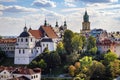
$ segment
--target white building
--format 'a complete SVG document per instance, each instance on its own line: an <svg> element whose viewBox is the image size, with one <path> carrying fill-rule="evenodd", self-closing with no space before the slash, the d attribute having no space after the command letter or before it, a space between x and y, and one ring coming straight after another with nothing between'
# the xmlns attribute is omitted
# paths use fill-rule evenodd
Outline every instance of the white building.
<svg viewBox="0 0 120 80"><path fill-rule="evenodd" d="M20 34L21 35L17 37L17 40L15 48L14 64L28 64L36 57L43 52L46 47L48 47L49 51L55 51L56 49L57 41L58 43L59 39L57 35L54 31L52 27L50 25L46 25L46 22L45 25L41 26L40 26L39 30L32 30L31 27L28 31L26 26L25 25L23 32Z"/></svg>
<svg viewBox="0 0 120 80"><path fill-rule="evenodd" d="M8 67L0 66L0 80L41 80L41 69L39 68L29 69L31 68L26 68L18 67L20 68Z"/></svg>
<svg viewBox="0 0 120 80"><path fill-rule="evenodd" d="M16 38L8 38L4 39L0 39L0 47L2 51L4 51L7 57L14 57L15 49L16 42Z"/></svg>

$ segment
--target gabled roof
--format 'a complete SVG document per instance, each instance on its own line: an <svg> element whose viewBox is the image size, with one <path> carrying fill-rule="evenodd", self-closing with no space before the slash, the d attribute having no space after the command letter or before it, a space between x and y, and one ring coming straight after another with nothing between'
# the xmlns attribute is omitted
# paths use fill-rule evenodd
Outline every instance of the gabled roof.
<svg viewBox="0 0 120 80"><path fill-rule="evenodd" d="M42 36L42 32L41 34L40 30L34 30L30 29L29 31L32 35L33 36L37 39L40 39Z"/></svg>
<svg viewBox="0 0 120 80"><path fill-rule="evenodd" d="M47 37L52 38L58 38L57 34L55 32L51 26L41 26L41 27L45 33L46 33Z"/></svg>

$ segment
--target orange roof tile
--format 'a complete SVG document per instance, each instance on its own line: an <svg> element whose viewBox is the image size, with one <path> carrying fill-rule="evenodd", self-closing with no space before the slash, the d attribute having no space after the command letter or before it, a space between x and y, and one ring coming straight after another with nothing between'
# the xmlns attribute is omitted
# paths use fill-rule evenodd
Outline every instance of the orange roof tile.
<svg viewBox="0 0 120 80"><path fill-rule="evenodd" d="M41 34L40 30L29 30L29 31L32 35L33 36L37 39L40 39L42 36L42 32Z"/></svg>
<svg viewBox="0 0 120 80"><path fill-rule="evenodd" d="M56 34L51 26L42 26L42 28L47 35L48 37L53 38L58 38L57 34Z"/></svg>
<svg viewBox="0 0 120 80"><path fill-rule="evenodd" d="M15 38L11 38L13 39L0 39L0 43L16 43L17 39Z"/></svg>

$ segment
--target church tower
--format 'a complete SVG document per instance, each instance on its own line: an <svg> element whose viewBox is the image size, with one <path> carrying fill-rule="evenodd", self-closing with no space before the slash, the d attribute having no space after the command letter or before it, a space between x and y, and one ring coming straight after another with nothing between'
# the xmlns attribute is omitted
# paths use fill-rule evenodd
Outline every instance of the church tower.
<svg viewBox="0 0 120 80"><path fill-rule="evenodd" d="M82 28L81 33L84 34L88 34L90 31L90 27L89 16L86 10L85 13L83 17Z"/></svg>

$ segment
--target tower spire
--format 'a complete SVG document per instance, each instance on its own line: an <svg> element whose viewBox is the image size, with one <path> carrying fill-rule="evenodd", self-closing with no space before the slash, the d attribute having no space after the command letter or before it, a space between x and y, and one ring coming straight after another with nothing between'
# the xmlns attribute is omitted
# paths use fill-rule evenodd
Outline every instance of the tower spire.
<svg viewBox="0 0 120 80"><path fill-rule="evenodd" d="M83 17L84 22L89 22L89 16L87 12L87 10L85 10L84 19Z"/></svg>
<svg viewBox="0 0 120 80"><path fill-rule="evenodd" d="M45 17L44 27L45 26L47 26L47 21Z"/></svg>
<svg viewBox="0 0 120 80"><path fill-rule="evenodd" d="M58 25L58 21L56 19L56 23L55 27L56 27L60 26Z"/></svg>
<svg viewBox="0 0 120 80"><path fill-rule="evenodd" d="M27 32L26 21L25 22L24 32Z"/></svg>
<svg viewBox="0 0 120 80"><path fill-rule="evenodd" d="M64 26L67 27L66 19L64 22Z"/></svg>

